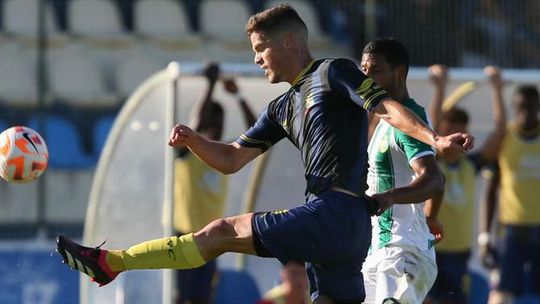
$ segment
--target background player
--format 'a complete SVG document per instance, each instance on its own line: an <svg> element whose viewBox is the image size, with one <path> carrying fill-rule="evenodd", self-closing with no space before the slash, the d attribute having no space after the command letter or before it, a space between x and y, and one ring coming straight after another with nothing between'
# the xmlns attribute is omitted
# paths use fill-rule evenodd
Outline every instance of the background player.
<svg viewBox="0 0 540 304"><path fill-rule="evenodd" d="M426 215L423 210L424 204L420 198L412 204L395 204L380 215L372 217L372 230L371 250L363 266L364 279L366 291L366 303L421 303L435 279L437 270L433 245L433 238L426 223ZM427 206L429 221L435 221L444 190L444 179L438 167L432 148L394 128L382 119L378 124L370 141L368 151L369 158L368 195L387 191L394 192L404 188L411 192L426 193L437 198L435 206ZM408 52L403 44L393 38L382 38L369 42L364 48L361 60L361 70L389 93L390 97L400 102L428 123L427 114L409 95L406 82L409 65Z"/></svg>
<svg viewBox="0 0 540 304"><path fill-rule="evenodd" d="M540 195L540 122L538 117L540 110L540 102L538 89L531 85L519 86L513 95L512 104L515 114L514 120L507 125L505 137L499 141L498 158L500 187L499 204L499 214L498 218L500 230L498 234L501 236L498 246L497 262L500 272L500 281L490 293L489 304L512 303L514 297L522 295L525 291L527 273L530 281L528 292L536 296L540 296L540 243L540 208L538 208L538 199ZM492 222L491 218L484 218L482 222L486 224L481 229L481 245L480 252L485 255L491 252L489 238L489 228L488 224ZM495 206L488 206L484 217L492 217Z"/></svg>
<svg viewBox="0 0 540 304"><path fill-rule="evenodd" d="M269 290L265 293L262 300L256 304L307 304L311 303L308 287L308 280L303 262L291 261L282 267L280 274L280 284Z"/></svg>
<svg viewBox="0 0 540 304"><path fill-rule="evenodd" d="M464 293L465 285L464 280L467 273L467 264L470 257L474 215L476 184L476 176L482 167L492 165L496 160L498 148L501 140L504 136L506 123L506 113L503 102L502 91L502 82L500 70L495 67L488 66L484 70L489 82L493 94L492 103L494 128L481 148L476 152L465 155L456 153L445 153L438 156L439 165L446 178L446 187L443 202L439 214L439 219L445 228L445 237L436 245L436 258L438 269L437 278L429 296L430 301L440 301L444 303L466 303L467 299ZM446 67L442 65L433 65L428 70L430 79L435 89L430 107L430 113L435 130L443 134L450 134L454 132L468 132L469 117L466 111L455 106L443 112L443 104L448 77Z"/></svg>
<svg viewBox="0 0 540 304"><path fill-rule="evenodd" d="M175 172L174 227L176 236L198 231L210 222L223 216L228 184L228 178L207 165L198 158L186 148L177 149L177 158L175 162ZM224 109L212 96L220 74L219 64L211 62L204 68L204 75L208 81L208 86L201 100L192 109L190 126L203 136L211 140L221 140L223 131L224 119ZM212 260L199 268L176 271L176 281L177 291L176 303L184 303L189 302L194 304L210 302L212 281L216 268L216 261ZM234 80L230 78L223 80L225 90L237 97L247 128L255 123L256 117L244 98L239 94L239 90Z"/></svg>
<svg viewBox="0 0 540 304"><path fill-rule="evenodd" d="M284 211L250 213L216 220L196 233L147 241L123 250L107 250L83 247L62 236L58 237L58 249L67 264L92 277L100 284L107 284L123 271L134 269L174 268L179 269L196 268L226 252L236 252L267 257L275 257L285 264L291 260L305 261L310 275L310 287L314 303L358 303L364 300L363 280L360 269L369 245L371 228L369 220L371 200L364 195L367 165L367 110L375 112L392 125L443 151L456 149L462 151L472 147L473 139L464 133L440 137L414 114L387 96L386 92L360 71L354 62L344 59L313 60L307 47L307 27L290 5L281 5L256 14L249 19L246 30L255 53L255 63L261 67L270 83L288 82L292 87L270 103L253 126L234 143L225 143L209 140L184 125L177 125L172 129L169 144L174 147L185 146L210 166L226 174L234 173L286 136L301 151L306 173L306 204ZM390 206L396 198L389 193L377 195L382 211Z"/></svg>

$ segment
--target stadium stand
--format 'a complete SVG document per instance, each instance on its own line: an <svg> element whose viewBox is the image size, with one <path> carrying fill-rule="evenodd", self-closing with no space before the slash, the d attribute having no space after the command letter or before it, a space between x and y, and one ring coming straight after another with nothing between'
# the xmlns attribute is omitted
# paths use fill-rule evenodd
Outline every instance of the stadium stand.
<svg viewBox="0 0 540 304"><path fill-rule="evenodd" d="M97 160L99 157L104 146L106 142L107 137L113 125L115 118L114 116L106 116L96 121L93 132L93 146L94 150L93 153L93 157Z"/></svg>
<svg viewBox="0 0 540 304"><path fill-rule="evenodd" d="M7 34L17 38L25 39L29 38L34 39L38 36L38 26L39 0L4 0L2 11L3 13L2 23L2 28ZM49 5L45 1L45 28L48 35L57 35L59 31L58 30L54 14Z"/></svg>
<svg viewBox="0 0 540 304"><path fill-rule="evenodd" d="M245 34L245 24L250 15L250 11L243 1L239 0L207 0L201 3L201 29L209 47L208 52L209 58L216 59L227 62L252 62L253 56L249 42Z"/></svg>
<svg viewBox="0 0 540 304"><path fill-rule="evenodd" d="M1 120L0 121L0 133L7 129L8 128L8 124L5 121Z"/></svg>
<svg viewBox="0 0 540 304"><path fill-rule="evenodd" d="M80 107L115 107L118 103L118 98L107 87L102 73L93 61L83 45L75 43L72 43L63 48L56 50L51 50L50 56L49 73L49 78L50 92L57 101L62 102Z"/></svg>
<svg viewBox="0 0 540 304"><path fill-rule="evenodd" d="M260 298L260 292L252 276L248 272L232 270L226 269L228 270L220 270L218 275L219 281L216 290L216 296L214 302L215 304L238 303L256 303Z"/></svg>
<svg viewBox="0 0 540 304"><path fill-rule="evenodd" d="M42 126L35 117L28 122L28 126L36 130L41 130L40 132L46 141L49 152L49 168L68 169L87 169L91 168L95 165L95 161L84 151L79 134L74 124L66 118L55 116L43 117Z"/></svg>
<svg viewBox="0 0 540 304"><path fill-rule="evenodd" d="M90 39L104 38L108 37L110 38L124 35L120 17L117 7L111 0L94 0L90 1L84 0L70 0L68 7L68 27L71 33L78 36Z"/></svg>
<svg viewBox="0 0 540 304"><path fill-rule="evenodd" d="M71 34L78 38L85 46L90 57L98 65L105 83L110 87L112 83L112 78L108 76L113 73L113 65L122 57L122 53L134 47L136 42L132 36L124 30L118 8L112 0L70 0L68 7L68 28Z"/></svg>
<svg viewBox="0 0 540 304"><path fill-rule="evenodd" d="M135 3L134 15L135 29L135 33L144 39L153 55L159 58L166 63L172 60L183 61L197 61L205 59L205 53L201 52L202 40L200 36L190 30L188 17L179 1L171 0L140 0ZM160 20L160 22L155 22L155 20Z"/></svg>
<svg viewBox="0 0 540 304"><path fill-rule="evenodd" d="M162 69L166 66L163 61L153 55L153 53L146 53L142 50L138 49L126 54L118 63L115 70L115 82L114 80L116 91L120 97L124 99L131 95L138 85L140 85L143 81L156 72Z"/></svg>
<svg viewBox="0 0 540 304"><path fill-rule="evenodd" d="M7 41L0 44L0 101L4 104L16 107L25 107L32 108L38 105L37 90L36 68L31 59L17 41Z"/></svg>

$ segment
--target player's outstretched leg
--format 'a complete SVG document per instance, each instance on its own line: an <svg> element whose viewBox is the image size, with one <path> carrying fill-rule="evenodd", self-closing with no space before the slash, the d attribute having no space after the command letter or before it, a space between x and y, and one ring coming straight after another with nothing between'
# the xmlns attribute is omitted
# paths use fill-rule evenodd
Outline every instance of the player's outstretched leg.
<svg viewBox="0 0 540 304"><path fill-rule="evenodd" d="M57 250L63 258L64 262L72 268L77 270L89 276L90 278L101 286L105 285L112 281L117 276L119 272L112 271L106 262L106 250L100 249L100 246L93 248L81 246L63 236L59 236L57 239Z"/></svg>
<svg viewBox="0 0 540 304"><path fill-rule="evenodd" d="M231 251L251 254L255 254L252 237L251 226L251 213L213 221L198 232L179 236L174 236L146 241L133 246L125 250L110 250L100 249L101 245L95 248L85 247L78 244L63 236L57 237L57 250L63 258L64 262L72 268L80 271L89 276L101 286L109 283L121 272L128 270L143 269L188 269L200 267L210 260L214 259L222 253Z"/></svg>
<svg viewBox="0 0 540 304"><path fill-rule="evenodd" d="M207 263L202 257L195 241L192 233L186 235L170 237L152 240L140 243L125 250L110 250L100 249L101 245L95 248L85 247L74 242L63 236L57 237L57 250L63 258L65 263L71 267L87 275L101 286L105 285L112 281L119 273L127 270L142 269L189 269L199 267Z"/></svg>

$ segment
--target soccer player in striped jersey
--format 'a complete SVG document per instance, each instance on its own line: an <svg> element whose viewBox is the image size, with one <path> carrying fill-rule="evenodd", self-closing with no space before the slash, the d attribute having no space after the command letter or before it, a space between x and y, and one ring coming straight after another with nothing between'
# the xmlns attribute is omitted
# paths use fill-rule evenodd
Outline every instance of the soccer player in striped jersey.
<svg viewBox="0 0 540 304"><path fill-rule="evenodd" d="M255 63L261 67L270 83L288 82L291 88L269 103L254 125L233 144L209 140L182 124L176 125L171 131L169 146L186 147L211 167L227 174L233 174L283 138L289 139L300 151L305 168L306 188L306 203L288 210L250 213L216 220L195 233L152 240L138 244L124 250L111 250L83 247L62 236L58 238L58 250L69 265L91 276L100 284L107 284L123 271L135 269L177 268L182 269L199 267L226 252L236 252L279 259L284 265L290 261L306 262L312 298L315 303L361 303L365 297L361 267L369 246L371 235L370 212L375 202L365 195L367 164L367 111L372 111L397 128L439 149L464 151L472 147L473 138L466 134L455 134L441 138L413 113L389 97L387 93L361 72L353 61L342 59L329 59L313 60L308 48L306 25L290 5L280 5L251 16L245 28L255 54ZM382 210L392 204L394 197L390 194L383 194L378 197Z"/></svg>
<svg viewBox="0 0 540 304"><path fill-rule="evenodd" d="M437 273L434 248L434 237L430 232L426 222L426 215L428 220L435 222L444 189L444 179L435 160L433 148L393 127L386 121L380 120L371 138L368 149L369 170L367 194L377 199L378 193L391 193L394 197L395 204L381 214L372 217L372 235L370 252L363 266L363 270L366 293L366 302L371 304L392 303L410 304L422 302L434 281ZM427 113L409 95L406 82L409 65L407 48L394 38L381 38L369 42L364 48L361 61L361 70L389 93L390 97L398 101L417 115L428 125ZM436 197L435 204L427 206L428 214L424 214L424 200L430 197Z"/></svg>

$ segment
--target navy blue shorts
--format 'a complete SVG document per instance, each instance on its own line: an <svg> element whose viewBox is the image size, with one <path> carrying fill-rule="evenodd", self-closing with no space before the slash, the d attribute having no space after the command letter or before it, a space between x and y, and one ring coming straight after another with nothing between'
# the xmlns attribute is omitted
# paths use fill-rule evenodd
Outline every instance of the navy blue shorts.
<svg viewBox="0 0 540 304"><path fill-rule="evenodd" d="M194 269L175 270L176 282L176 289L179 295L176 303L182 303L195 300L202 301L210 301L212 297L212 282L217 269L217 264L216 260L211 260L202 266ZM177 235L182 235L185 233L177 233Z"/></svg>
<svg viewBox="0 0 540 304"><path fill-rule="evenodd" d="M321 294L341 303L358 303L364 300L365 294L361 270L362 264L367 254L371 237L371 225L367 198L360 198L339 192L327 191L309 199L306 204L287 210L256 213L253 218L252 223L254 234L254 243L258 256L277 257L283 265L292 260L306 262L306 267L309 278L312 300Z"/></svg>
<svg viewBox="0 0 540 304"><path fill-rule="evenodd" d="M436 280L429 293L430 297L439 301L448 300L458 303L466 303L466 297L463 291L468 288L464 285L464 279L468 272L468 262L470 255L470 251L458 252L436 252L436 261L438 269Z"/></svg>
<svg viewBox="0 0 540 304"><path fill-rule="evenodd" d="M540 226L526 226L504 225L502 228L502 237L499 243L498 261L500 269L500 282L497 288L498 290L511 292L516 295L520 295L526 292L540 296Z"/></svg>

